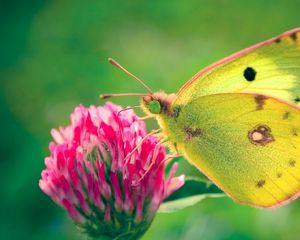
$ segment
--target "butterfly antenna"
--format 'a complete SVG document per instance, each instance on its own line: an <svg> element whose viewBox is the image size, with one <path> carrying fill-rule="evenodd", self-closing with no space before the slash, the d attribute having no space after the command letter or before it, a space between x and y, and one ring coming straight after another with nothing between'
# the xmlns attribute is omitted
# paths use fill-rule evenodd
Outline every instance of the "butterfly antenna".
<svg viewBox="0 0 300 240"><path fill-rule="evenodd" d="M115 66L120 69L128 75L130 76L137 81L142 84L142 85L149 93L153 93L153 91L143 82L145 81L143 81L131 73L126 69L118 63L118 62L111 58L108 59L108 60L110 64L114 65Z"/></svg>
<svg viewBox="0 0 300 240"><path fill-rule="evenodd" d="M131 96L144 96L147 94L141 93L121 93L119 94L101 94L98 96L102 99L104 99L112 97L116 97Z"/></svg>

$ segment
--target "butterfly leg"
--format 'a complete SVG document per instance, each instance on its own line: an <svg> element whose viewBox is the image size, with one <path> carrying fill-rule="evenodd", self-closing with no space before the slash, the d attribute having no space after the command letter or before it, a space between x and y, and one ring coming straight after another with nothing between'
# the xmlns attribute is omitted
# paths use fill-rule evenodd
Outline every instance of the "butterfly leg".
<svg viewBox="0 0 300 240"><path fill-rule="evenodd" d="M143 121L146 120L153 118L155 118L155 116L149 115L143 117L139 117L139 120Z"/></svg>
<svg viewBox="0 0 300 240"><path fill-rule="evenodd" d="M129 154L125 157L124 162L127 164L130 159L132 155L143 143L148 137L153 135L161 131L161 129L155 129L157 130L153 130L151 131L142 138L141 140Z"/></svg>

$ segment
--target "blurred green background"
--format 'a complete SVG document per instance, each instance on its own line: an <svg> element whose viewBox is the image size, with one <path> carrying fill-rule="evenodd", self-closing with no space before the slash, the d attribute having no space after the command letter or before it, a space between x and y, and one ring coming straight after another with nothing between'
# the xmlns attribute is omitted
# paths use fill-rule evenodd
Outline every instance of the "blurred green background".
<svg viewBox="0 0 300 240"><path fill-rule="evenodd" d="M300 2L291 0L239 1L214 0L166 1L157 0L147 1L118 1L114 0L92 1L48 1L42 0L16 1L1 1L0 10L1 26L0 51L0 80L1 150L0 174L1 178L0 239L82 239L64 211L53 203L38 187L40 173L44 167L43 158L49 154L48 145L50 139L50 128L68 124L70 114L78 103L86 105L103 103L98 98L98 93L144 92L142 87L124 74L107 63L107 58L111 56L115 58L135 74L143 79L155 90L162 89L169 93L177 91L189 78L206 65L248 46L300 25ZM278 209L264 210L240 205L227 198L205 200L193 207L171 214L159 214L142 240L184 239L300 239L300 199ZM138 97L127 97L112 100L123 105L138 105ZM183 163L186 171L195 171Z"/></svg>

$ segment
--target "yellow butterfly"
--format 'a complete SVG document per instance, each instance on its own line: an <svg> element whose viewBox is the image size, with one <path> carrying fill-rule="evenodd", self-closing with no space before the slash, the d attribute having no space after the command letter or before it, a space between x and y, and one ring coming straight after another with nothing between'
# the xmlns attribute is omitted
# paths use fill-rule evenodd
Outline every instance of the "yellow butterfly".
<svg viewBox="0 0 300 240"><path fill-rule="evenodd" d="M300 194L300 72L300 28L283 33L278 36L238 52L207 67L199 72L181 88L177 94L168 95L163 92L153 92L143 83L150 93L142 97L141 104L146 113L155 116L164 134L168 139L172 149L185 156L188 161L195 166L228 195L239 202L260 207L271 207L276 206L295 198ZM109 60L115 65L121 68L128 74L139 80L113 60ZM104 98L113 95L103 95Z"/></svg>

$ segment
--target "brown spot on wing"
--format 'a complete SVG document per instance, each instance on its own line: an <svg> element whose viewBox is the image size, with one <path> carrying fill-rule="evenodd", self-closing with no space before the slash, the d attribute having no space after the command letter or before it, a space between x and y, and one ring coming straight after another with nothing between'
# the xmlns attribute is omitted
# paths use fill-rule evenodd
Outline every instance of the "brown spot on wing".
<svg viewBox="0 0 300 240"><path fill-rule="evenodd" d="M283 114L282 118L283 120L287 120L290 116L291 113L288 111L287 111Z"/></svg>
<svg viewBox="0 0 300 240"><path fill-rule="evenodd" d="M281 178L282 177L282 173L280 172L277 173L277 178Z"/></svg>
<svg viewBox="0 0 300 240"><path fill-rule="evenodd" d="M263 180L259 180L256 185L258 188L261 188L265 185L266 181L262 179Z"/></svg>
<svg viewBox="0 0 300 240"><path fill-rule="evenodd" d="M281 41L281 37L277 37L274 42L276 43L280 43Z"/></svg>
<svg viewBox="0 0 300 240"><path fill-rule="evenodd" d="M298 129L296 128L292 128L291 131L293 136L298 136Z"/></svg>
<svg viewBox="0 0 300 240"><path fill-rule="evenodd" d="M250 142L256 145L259 145L263 146L271 142L276 141L271 133L271 129L266 125L261 124L263 125L258 125L248 132L248 138Z"/></svg>
<svg viewBox="0 0 300 240"><path fill-rule="evenodd" d="M291 167L295 167L296 165L296 160L292 159L289 161L289 166Z"/></svg>
<svg viewBox="0 0 300 240"><path fill-rule="evenodd" d="M296 42L297 40L297 32L293 32L290 36L292 40Z"/></svg>
<svg viewBox="0 0 300 240"><path fill-rule="evenodd" d="M257 110L262 110L265 103L265 101L267 98L267 97L263 95L257 94L256 96L255 94L256 109Z"/></svg>
<svg viewBox="0 0 300 240"><path fill-rule="evenodd" d="M186 136L186 140L190 140L194 137L201 136L203 133L203 129L199 128L193 129L190 127L186 128L184 130Z"/></svg>

